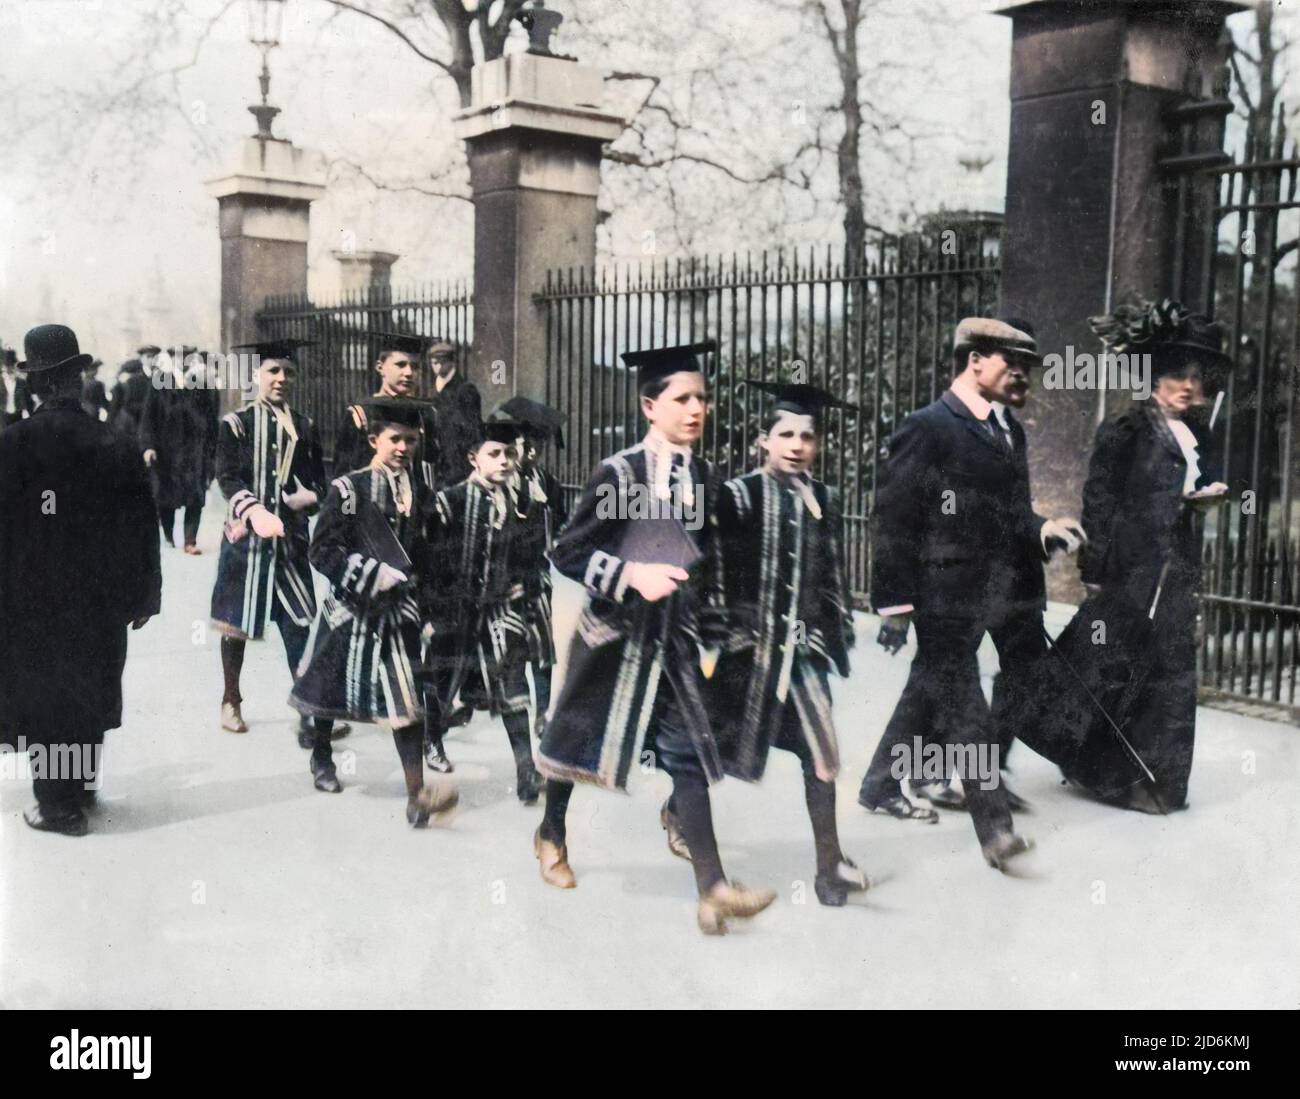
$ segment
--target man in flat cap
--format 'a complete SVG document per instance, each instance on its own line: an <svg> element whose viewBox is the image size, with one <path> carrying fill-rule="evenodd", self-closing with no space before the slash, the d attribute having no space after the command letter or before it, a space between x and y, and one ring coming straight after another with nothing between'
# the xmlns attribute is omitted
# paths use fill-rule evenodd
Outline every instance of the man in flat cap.
<svg viewBox="0 0 1300 1099"><path fill-rule="evenodd" d="M143 464L134 444L81 408L82 371L92 358L80 351L75 333L63 325L42 325L26 333L24 368L39 404L30 416L0 434L0 683L0 722L7 737L21 737L33 751L35 806L24 814L27 824L39 830L82 836L88 830L84 808L93 803L104 733L122 724L121 678L128 648L128 626L137 629L159 611L161 580L153 504Z"/></svg>
<svg viewBox="0 0 1300 1099"><path fill-rule="evenodd" d="M1030 391L1029 370L1042 363L1031 328L1024 321L974 317L959 323L954 340L954 382L936 401L904 419L891 439L876 496L872 604L884 620L878 641L893 654L904 645L910 623L916 624L918 648L905 689L860 788L860 805L903 819L936 820L933 811L912 804L900 791L900 776L929 777L914 748L927 739L941 748L944 779L953 768L962 772L964 794L986 862L998 869L1031 845L1014 832L1009 797L999 769L1019 722L1029 712L1028 681L1019 670L1043 653L1042 612L1046 603L1042 563L1058 544L1073 553L1084 537L1074 519L1046 520L1032 510L1024 430L1010 411L1025 405ZM1003 670L996 683L992 714L980 688L977 651L985 633L992 634Z"/></svg>
<svg viewBox="0 0 1300 1099"><path fill-rule="evenodd" d="M471 469L468 454L478 441L482 416L482 404L478 388L467 379L459 368L457 346L449 341L441 339L432 342L427 351L433 374L433 384L427 398L434 404L438 424L437 457L434 473L439 490L451 487L469 476Z"/></svg>
<svg viewBox="0 0 1300 1099"><path fill-rule="evenodd" d="M110 397L109 421L118 433L136 438L143 418L144 407L152 387L152 374L161 351L156 345L146 344L137 349L137 358L130 359L123 363Z"/></svg>

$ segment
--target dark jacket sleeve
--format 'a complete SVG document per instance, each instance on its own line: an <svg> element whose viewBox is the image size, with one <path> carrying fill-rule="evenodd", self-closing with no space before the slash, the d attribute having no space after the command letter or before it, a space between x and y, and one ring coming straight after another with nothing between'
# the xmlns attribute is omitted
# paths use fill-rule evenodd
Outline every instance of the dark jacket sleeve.
<svg viewBox="0 0 1300 1099"><path fill-rule="evenodd" d="M932 520L926 513L927 508L934 506L937 469L926 425L915 414L905 419L890 440L888 456L882 467L873 510L873 561L872 606L877 609L916 603L919 585L919 550L926 524Z"/></svg>
<svg viewBox="0 0 1300 1099"><path fill-rule="evenodd" d="M846 652L854 648L855 640L852 605L849 591L844 551L844 526L837 493L825 486L821 486L823 522L827 524L827 537L822 540L823 551L828 558L823 563L822 575L834 578L833 585L822 593L827 605L827 619L841 629L841 641ZM836 668L843 677L848 675L847 662L844 667Z"/></svg>
<svg viewBox="0 0 1300 1099"><path fill-rule="evenodd" d="M346 604L366 606L380 595L376 590L380 562L360 549L355 520L358 508L370 505L359 497L346 477L339 477L330 484L317 518L309 550L309 561L312 567L329 581L334 590ZM408 585L401 585L382 595L390 597L405 589Z"/></svg>
<svg viewBox="0 0 1300 1099"><path fill-rule="evenodd" d="M118 438L118 445L120 520L119 538L115 540L123 561L122 577L123 617L127 622L158 614L161 606L161 573L156 509L147 474L140 455L131 441Z"/></svg>
<svg viewBox="0 0 1300 1099"><path fill-rule="evenodd" d="M345 411L336 434L333 456L333 472L337 476L353 471L366 464L358 455L358 443L360 431L358 420L365 422L364 413L356 406L349 406Z"/></svg>
<svg viewBox="0 0 1300 1099"><path fill-rule="evenodd" d="M1100 583L1104 580L1106 560L1109 555L1115 520L1122 498L1136 442L1138 427L1134 418L1126 415L1102 423L1098 428L1082 496L1083 510L1081 520L1088 542L1080 549L1079 564L1081 580L1086 583Z"/></svg>
<svg viewBox="0 0 1300 1099"><path fill-rule="evenodd" d="M161 431L161 419L164 412L162 391L151 386L146 397L137 434L140 453L152 449L156 451Z"/></svg>
<svg viewBox="0 0 1300 1099"><path fill-rule="evenodd" d="M219 425L216 453L216 477L222 494L231 503L231 509L235 517L242 520L252 506L258 502L245 478L243 455L245 443L242 423L234 413L222 419Z"/></svg>
<svg viewBox="0 0 1300 1099"><path fill-rule="evenodd" d="M585 488L575 507L573 514L557 539L552 555L554 566L565 576L583 585L589 593L622 603L627 593L624 577L626 562L616 554L626 517L626 508L618 505L618 474L610 464L602 463Z"/></svg>
<svg viewBox="0 0 1300 1099"><path fill-rule="evenodd" d="M318 500L317 504L304 510L304 514L309 515L315 514L319 510L320 502L326 495L328 484L325 473L323 454L318 430L312 420L306 419L305 430L300 433L300 440L304 447L301 472L297 474L301 485L316 493Z"/></svg>

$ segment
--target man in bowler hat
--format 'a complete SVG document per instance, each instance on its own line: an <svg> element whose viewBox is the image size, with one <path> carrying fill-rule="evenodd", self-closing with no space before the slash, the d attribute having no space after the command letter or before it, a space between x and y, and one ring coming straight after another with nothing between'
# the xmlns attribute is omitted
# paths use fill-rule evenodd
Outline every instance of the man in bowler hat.
<svg viewBox="0 0 1300 1099"><path fill-rule="evenodd" d="M82 372L92 357L81 352L74 331L62 325L42 325L27 332L23 367L38 405L32 414L0 435L0 703L5 734L31 750L36 804L23 815L34 829L72 835L87 833L86 807L93 803L104 732L122 724L121 678L127 652L128 628L138 629L159 610L161 583L154 508L143 463L133 441L117 436L106 423L87 415L81 406Z"/></svg>

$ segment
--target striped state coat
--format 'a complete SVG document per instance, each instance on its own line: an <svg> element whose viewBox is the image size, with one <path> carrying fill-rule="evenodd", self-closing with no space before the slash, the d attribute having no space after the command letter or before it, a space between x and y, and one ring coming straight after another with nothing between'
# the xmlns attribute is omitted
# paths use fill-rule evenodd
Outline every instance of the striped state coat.
<svg viewBox="0 0 1300 1099"><path fill-rule="evenodd" d="M334 479L320 512L310 550L310 564L330 582L288 703L308 716L405 726L422 721L424 680L421 664L421 633L424 621L423 584L431 563L425 534L430 498L426 489L413 485L410 515L398 514L389 476L381 469L362 469ZM382 594L375 591L379 563L361 548L356 517L360 508L371 504L379 509L413 564L410 580Z"/></svg>
<svg viewBox="0 0 1300 1099"><path fill-rule="evenodd" d="M429 536L438 570L432 579L432 618L435 632L427 656L428 668L444 694L441 703L449 708L458 690L466 703L495 715L523 711L531 702L524 668L531 662L539 669L550 668L555 653L550 632L549 593L542 590L542 574L526 547L526 522L516 510L514 494L502 487L506 513L499 529L493 525L494 496L472 478L436 495Z"/></svg>
<svg viewBox="0 0 1300 1099"><path fill-rule="evenodd" d="M705 555L690 579L664 600L649 604L627 585L619 549L629 518L626 504L632 496L650 494L660 457L641 443L604 460L589 482L552 551L557 570L585 586L588 597L571 644L564 683L538 750L538 769L547 777L595 784L610 789L626 790L629 773L644 750L653 748L650 721L659 691L675 691L679 710L709 783L723 778L723 768L700 694L699 644L702 603L718 603L721 594L712 587L710 509L713 480L709 463L692 456L690 474L703 523L690 535ZM611 509L608 502L616 496L620 506Z"/></svg>
<svg viewBox="0 0 1300 1099"><path fill-rule="evenodd" d="M832 720L828 673L832 669L847 677L854 637L841 544L841 518L830 491L820 481L809 481L822 518L814 517L800 494L763 470L725 482L715 506L716 536L726 629L714 675L705 684L705 695L727 773L748 781L760 779L782 725L782 705L794 705L819 778L832 781L839 768L839 750ZM785 703L777 698L780 686L786 686Z"/></svg>
<svg viewBox="0 0 1300 1099"><path fill-rule="evenodd" d="M355 404L346 408L336 436L332 469L336 477L369 466L375 452L369 442L370 425L364 404ZM411 472L414 482L432 491L436 488L435 471L437 467L437 423L435 411L430 407L421 417L420 444Z"/></svg>
<svg viewBox="0 0 1300 1099"><path fill-rule="evenodd" d="M290 409L296 440L286 432L267 403L258 400L224 417L218 429L216 477L228 504L228 523L246 525L248 512L259 502L282 520L286 532L282 538L262 539L251 531L237 542L222 539L210 614L215 630L240 639L262 639L276 602L294 623L307 628L315 616L316 604L308 556L308 520L313 509L295 511L282 502L281 489L293 490L295 477L300 485L323 496L325 483L322 455L315 427L306 415Z"/></svg>
<svg viewBox="0 0 1300 1099"><path fill-rule="evenodd" d="M531 585L527 594L534 604L533 619L536 623L541 650L538 662L539 668L550 668L555 662L551 605L552 601L551 554L557 536L569 518L563 487L556 477L539 467L534 467L520 474L520 482L513 488L518 497L515 505L517 517L522 520L523 529L517 537L519 549L516 555L521 569Z"/></svg>

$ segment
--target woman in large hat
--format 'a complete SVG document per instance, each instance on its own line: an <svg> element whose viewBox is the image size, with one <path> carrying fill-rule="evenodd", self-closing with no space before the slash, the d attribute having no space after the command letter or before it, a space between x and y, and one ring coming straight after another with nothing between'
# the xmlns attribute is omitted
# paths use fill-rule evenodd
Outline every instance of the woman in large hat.
<svg viewBox="0 0 1300 1099"><path fill-rule="evenodd" d="M1129 356L1129 366L1150 365L1151 397L1099 426L1083 494L1082 521L1088 540L1080 555L1080 572L1089 596L1055 645L1067 664L1060 670L1061 707L1051 720L1066 777L1106 802L1141 811L1165 812L1185 806L1192 760L1196 703L1195 635L1200 567L1201 513L1226 499L1207 423L1189 414L1228 366L1219 327L1172 301L1123 305L1113 314L1089 321L1110 353Z"/></svg>

